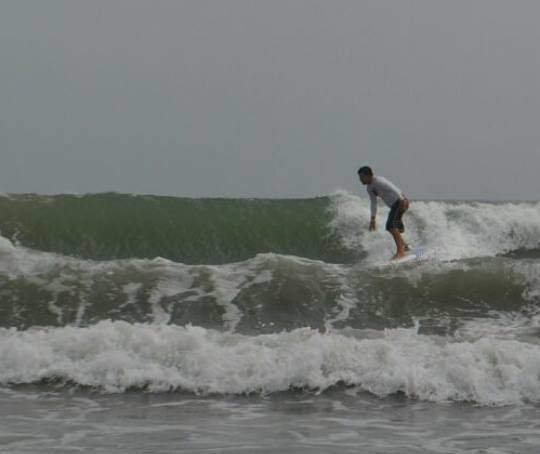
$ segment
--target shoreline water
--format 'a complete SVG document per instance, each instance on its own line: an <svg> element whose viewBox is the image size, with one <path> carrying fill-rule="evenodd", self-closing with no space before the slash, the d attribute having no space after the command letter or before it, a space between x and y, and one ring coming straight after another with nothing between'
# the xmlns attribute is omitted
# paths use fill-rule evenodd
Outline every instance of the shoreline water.
<svg viewBox="0 0 540 454"><path fill-rule="evenodd" d="M0 391L2 433L0 437L0 450L14 454L31 453L51 453L81 451L120 453L226 452L295 453L416 453L535 453L540 442L539 432L540 410L537 406L479 407L470 404L442 405L394 397L380 399L352 390L333 390L322 395L289 392L265 397L223 396L219 398L179 395L175 393L155 394L130 393L119 395L103 395L81 391L44 393L40 390L12 390L7 394Z"/></svg>

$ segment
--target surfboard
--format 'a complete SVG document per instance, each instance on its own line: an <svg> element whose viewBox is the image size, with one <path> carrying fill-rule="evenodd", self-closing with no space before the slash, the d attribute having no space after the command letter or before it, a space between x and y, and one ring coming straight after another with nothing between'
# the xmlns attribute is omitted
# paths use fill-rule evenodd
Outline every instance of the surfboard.
<svg viewBox="0 0 540 454"><path fill-rule="evenodd" d="M403 257L396 259L391 259L387 262L382 263L378 266L387 266L400 265L406 263L416 262L421 260L426 257L426 250L421 247L417 247L412 249Z"/></svg>
<svg viewBox="0 0 540 454"><path fill-rule="evenodd" d="M414 254L413 253L409 253L405 256L397 259L391 259L389 262L389 264L399 264L408 262L412 261L417 260L418 257Z"/></svg>

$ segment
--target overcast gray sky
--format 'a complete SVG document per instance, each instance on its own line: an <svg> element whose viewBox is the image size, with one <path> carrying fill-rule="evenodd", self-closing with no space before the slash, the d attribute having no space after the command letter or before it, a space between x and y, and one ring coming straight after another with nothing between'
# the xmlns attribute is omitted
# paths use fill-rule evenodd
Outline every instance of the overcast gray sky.
<svg viewBox="0 0 540 454"><path fill-rule="evenodd" d="M203 197L208 196L280 197L325 195L338 188L361 191L355 173L359 165L368 164L416 198L540 199L540 1L457 0L393 1L331 0L90 0L0 0L0 192L77 193L110 191Z"/></svg>

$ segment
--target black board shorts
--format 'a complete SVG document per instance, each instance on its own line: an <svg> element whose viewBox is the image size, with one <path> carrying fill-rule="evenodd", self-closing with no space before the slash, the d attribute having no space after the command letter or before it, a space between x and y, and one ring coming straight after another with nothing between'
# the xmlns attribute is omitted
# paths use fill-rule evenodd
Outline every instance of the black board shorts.
<svg viewBox="0 0 540 454"><path fill-rule="evenodd" d="M400 233L403 233L405 229L402 221L402 217L404 213L404 210L401 210L400 205L401 200L397 200L391 207L386 224L386 230L398 229Z"/></svg>

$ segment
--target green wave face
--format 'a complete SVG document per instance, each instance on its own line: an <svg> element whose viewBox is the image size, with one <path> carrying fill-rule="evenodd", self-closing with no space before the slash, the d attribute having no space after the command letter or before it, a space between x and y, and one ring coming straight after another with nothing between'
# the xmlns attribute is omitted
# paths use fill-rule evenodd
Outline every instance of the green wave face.
<svg viewBox="0 0 540 454"><path fill-rule="evenodd" d="M349 262L354 259L354 252L345 249L328 228L331 218L329 198L271 200L257 199L193 199L155 196L137 196L110 193L84 196L62 195L52 196L20 195L0 198L0 233L24 247L88 259L101 260L162 257L187 264L219 264L245 260L259 253L271 252L340 263Z"/></svg>

